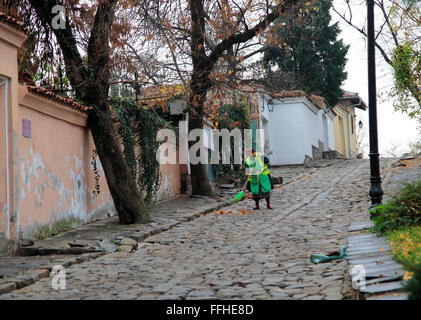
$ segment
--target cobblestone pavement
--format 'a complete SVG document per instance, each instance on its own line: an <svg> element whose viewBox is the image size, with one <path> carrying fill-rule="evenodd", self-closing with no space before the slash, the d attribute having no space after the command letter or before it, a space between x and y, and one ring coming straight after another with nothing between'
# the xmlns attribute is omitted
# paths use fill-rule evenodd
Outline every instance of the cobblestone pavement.
<svg viewBox="0 0 421 320"><path fill-rule="evenodd" d="M367 211L369 207L369 160L342 160L308 170L308 174L272 191L272 202L274 209L251 210L253 203L249 199L229 207L180 224L164 232L145 239L134 253L116 252L66 268L66 290L56 290L52 288L52 278L45 278L32 285L0 296L0 299L240 299L342 299L351 297L350 281L346 277L347 265L344 259L322 264L311 264L309 258L312 253L326 253L338 250L346 242L348 225L352 222L367 220ZM381 160L382 168L389 168L394 159Z"/></svg>

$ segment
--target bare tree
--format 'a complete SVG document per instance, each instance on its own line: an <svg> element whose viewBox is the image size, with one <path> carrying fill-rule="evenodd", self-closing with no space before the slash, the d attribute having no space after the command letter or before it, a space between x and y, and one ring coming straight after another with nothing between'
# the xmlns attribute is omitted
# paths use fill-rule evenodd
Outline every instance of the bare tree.
<svg viewBox="0 0 421 320"><path fill-rule="evenodd" d="M220 85L239 89L242 82L250 75L244 61L264 51L268 41L276 41L266 37L265 31L273 27L272 23L281 15L287 12L296 4L297 0L273 1L244 0L232 1L228 0L150 1L138 1L136 23L139 27L135 33L141 41L140 45L127 43L130 52L136 56L138 65L142 66L148 61L148 76L153 83L162 87L162 91L167 93L175 88L171 84L182 83L188 100L189 120L189 130L203 128L203 117L210 89ZM213 195L212 190L208 181L206 170L203 164L191 165L192 194ZM153 55L149 61L147 53L139 54L138 47L148 48L148 53ZM159 76L165 73L165 78ZM190 142L191 146L196 142Z"/></svg>

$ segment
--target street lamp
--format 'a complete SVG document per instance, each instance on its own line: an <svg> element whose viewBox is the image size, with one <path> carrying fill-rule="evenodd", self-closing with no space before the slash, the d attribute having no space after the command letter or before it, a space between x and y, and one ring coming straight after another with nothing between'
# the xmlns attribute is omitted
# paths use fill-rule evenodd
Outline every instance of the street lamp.
<svg viewBox="0 0 421 320"><path fill-rule="evenodd" d="M362 121L360 120L358 124L359 128L362 129L363 125Z"/></svg>
<svg viewBox="0 0 421 320"><path fill-rule="evenodd" d="M378 142L377 120L376 89L375 49L374 13L374 0L367 0L367 27L368 49L368 91L369 103L368 107L369 111L369 129L370 151L369 155L370 159L370 170L371 178L370 176L371 187L369 193L372 203L371 208L375 207L381 204L383 192L381 186L380 167L379 163Z"/></svg>
<svg viewBox="0 0 421 320"><path fill-rule="evenodd" d="M270 98L267 103L267 105L269 112L273 112L274 105L273 104L273 100Z"/></svg>

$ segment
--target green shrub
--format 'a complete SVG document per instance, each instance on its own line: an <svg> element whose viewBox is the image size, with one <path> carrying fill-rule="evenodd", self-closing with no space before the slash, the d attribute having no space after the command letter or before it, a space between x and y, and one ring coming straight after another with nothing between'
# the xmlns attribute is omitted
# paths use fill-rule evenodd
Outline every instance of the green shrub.
<svg viewBox="0 0 421 320"><path fill-rule="evenodd" d="M421 180L413 183L405 183L403 188L386 203L375 208L370 211L373 217L374 226L374 230L383 234L389 231L407 227L421 225Z"/></svg>
<svg viewBox="0 0 421 320"><path fill-rule="evenodd" d="M421 273L415 273L412 277L411 279L410 279L404 284L403 289L408 292L408 300L421 300Z"/></svg>
<svg viewBox="0 0 421 320"><path fill-rule="evenodd" d="M405 183L403 188L396 194L385 204L377 207L370 212L373 216L374 230L383 234L386 233L391 244L393 257L408 271L404 278L406 282L403 287L408 293L408 299L413 300L421 300L421 180L411 183Z"/></svg>
<svg viewBox="0 0 421 320"><path fill-rule="evenodd" d="M404 290L408 292L408 299L413 300L421 300L421 227L412 227L410 228L406 228L389 232L388 236L391 246L393 258L399 262L408 272L404 275L404 279L406 282L404 285Z"/></svg>

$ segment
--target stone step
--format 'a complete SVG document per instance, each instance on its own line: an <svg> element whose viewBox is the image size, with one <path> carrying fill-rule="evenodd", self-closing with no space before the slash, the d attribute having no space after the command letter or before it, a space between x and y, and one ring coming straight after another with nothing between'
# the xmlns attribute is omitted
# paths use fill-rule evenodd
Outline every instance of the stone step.
<svg viewBox="0 0 421 320"><path fill-rule="evenodd" d="M363 265L365 274L362 275L366 277L367 278L376 278L394 276L405 273L404 272L400 265L395 263L395 264L386 265L384 266L368 267L368 268ZM353 268L351 266L348 271L349 274L352 278L352 272Z"/></svg>
<svg viewBox="0 0 421 320"><path fill-rule="evenodd" d="M362 230L367 229L368 229L374 226L374 223L371 221L367 221L363 222L360 222L351 224L348 229L349 232L353 232Z"/></svg>
<svg viewBox="0 0 421 320"><path fill-rule="evenodd" d="M366 280L365 283L367 285L372 285L380 283L391 282L398 281L402 279L402 275L395 275L397 276L386 277L370 279L371 280Z"/></svg>
<svg viewBox="0 0 421 320"><path fill-rule="evenodd" d="M363 233L361 234L360 234L348 237L348 242L359 241L363 240L376 239L383 239L375 234L371 233Z"/></svg>
<svg viewBox="0 0 421 320"><path fill-rule="evenodd" d="M389 295L374 295L366 298L366 300L407 300L407 294L405 293L396 293L392 295L388 294Z"/></svg>
<svg viewBox="0 0 421 320"><path fill-rule="evenodd" d="M45 247L32 246L28 247L21 247L18 252L20 256L34 256L41 255L39 256L52 255L74 255L86 253L103 252L97 248L89 247L59 247L51 246Z"/></svg>
<svg viewBox="0 0 421 320"><path fill-rule="evenodd" d="M380 271L374 271L366 272L366 279L374 279L383 277L387 278L389 277L393 277L398 275L402 276L406 273L405 272L403 269L399 269L395 270L391 269L393 270L387 270L379 272Z"/></svg>
<svg viewBox="0 0 421 320"><path fill-rule="evenodd" d="M402 288L401 282L397 281L395 282L384 283L372 285L368 285L364 288L360 288L360 292L369 294L373 294L398 290L401 290Z"/></svg>
<svg viewBox="0 0 421 320"><path fill-rule="evenodd" d="M390 248L386 247L385 246L383 251L382 249L382 248L375 247L371 247L371 248L362 249L350 250L348 251L347 249L347 255L352 256L362 255L367 254L374 254L388 252L390 251ZM382 251L380 251L381 249Z"/></svg>
<svg viewBox="0 0 421 320"><path fill-rule="evenodd" d="M350 264L350 268L351 267L354 265L363 265L367 270L367 268L371 268L383 266L397 265L397 263L393 260L392 259L385 261L381 261L381 263L379 263L375 261L373 262L353 264Z"/></svg>
<svg viewBox="0 0 421 320"><path fill-rule="evenodd" d="M383 262L385 263L390 261L394 261L390 256L386 256L383 254L382 256L378 256L368 257L367 258L361 257L351 258L347 257L348 263L349 265L366 264L375 263L376 261Z"/></svg>
<svg viewBox="0 0 421 320"><path fill-rule="evenodd" d="M370 238L368 239L364 239L358 240L348 241L348 247L355 246L359 246L371 244L383 244L387 245L388 243L389 242L382 238Z"/></svg>
<svg viewBox="0 0 421 320"><path fill-rule="evenodd" d="M389 243L385 241L369 241L371 242L352 243L347 245L347 250L349 253L349 250L357 250L369 248L378 247L379 249L379 250L383 247L387 248L389 247Z"/></svg>
<svg viewBox="0 0 421 320"><path fill-rule="evenodd" d="M347 255L347 260L365 259L374 258L378 258L380 259L390 257L390 255L388 251L384 251L386 252L370 252L357 254Z"/></svg>

